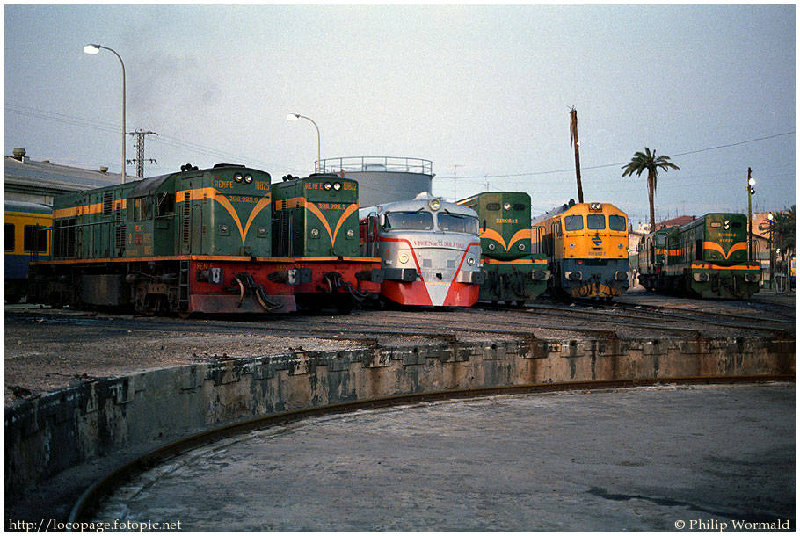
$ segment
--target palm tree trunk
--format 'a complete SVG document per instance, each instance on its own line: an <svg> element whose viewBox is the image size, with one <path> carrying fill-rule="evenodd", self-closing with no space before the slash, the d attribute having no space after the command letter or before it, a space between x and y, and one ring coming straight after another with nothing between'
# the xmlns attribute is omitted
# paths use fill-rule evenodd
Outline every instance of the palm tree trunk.
<svg viewBox="0 0 800 536"><path fill-rule="evenodd" d="M648 174L648 194L650 209L650 214L651 232L655 232L654 203L654 189L653 174L651 170Z"/></svg>

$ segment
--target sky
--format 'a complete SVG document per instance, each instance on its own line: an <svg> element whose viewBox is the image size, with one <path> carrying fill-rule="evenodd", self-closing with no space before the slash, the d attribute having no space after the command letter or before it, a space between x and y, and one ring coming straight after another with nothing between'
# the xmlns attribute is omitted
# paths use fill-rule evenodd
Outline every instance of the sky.
<svg viewBox="0 0 800 536"><path fill-rule="evenodd" d="M656 198L656 219L721 211L747 212L747 167L755 179L754 211L779 210L796 203L796 7L792 5L390 5L35 5L4 5L4 153L25 146L29 158L91 169L107 166L118 174L121 164L121 67L113 53L83 54L83 45L94 42L114 49L124 60L127 85L127 129L157 132L145 138L146 177L173 172L188 162L203 168L219 162L239 163L271 172L275 181L285 174L304 175L313 172L318 140L311 122L285 120L289 112L312 117L321 131L322 158L369 155L424 158L433 161L433 194L459 199L484 191L528 191L536 215L577 196L574 155L570 140L570 107L578 110L581 172L586 201L612 202L630 215L631 223L650 220L645 176L622 179L622 166L646 146L670 157L681 169L660 173ZM134 139L128 135L127 158L135 158Z"/></svg>

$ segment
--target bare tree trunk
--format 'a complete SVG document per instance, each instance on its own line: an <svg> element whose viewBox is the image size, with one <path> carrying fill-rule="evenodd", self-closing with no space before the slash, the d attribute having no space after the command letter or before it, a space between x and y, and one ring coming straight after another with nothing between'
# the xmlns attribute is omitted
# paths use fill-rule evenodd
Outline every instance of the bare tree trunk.
<svg viewBox="0 0 800 536"><path fill-rule="evenodd" d="M578 192L578 202L583 204L584 200L581 179L579 155L578 127L577 110L573 107L570 112L571 122L571 141L574 147L575 162Z"/></svg>

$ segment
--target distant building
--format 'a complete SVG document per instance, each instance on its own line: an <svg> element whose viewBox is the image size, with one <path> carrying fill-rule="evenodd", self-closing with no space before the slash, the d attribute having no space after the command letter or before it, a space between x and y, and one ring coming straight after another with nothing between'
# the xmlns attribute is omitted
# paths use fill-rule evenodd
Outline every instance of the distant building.
<svg viewBox="0 0 800 536"><path fill-rule="evenodd" d="M656 223L656 230L671 227L679 226L688 223L697 219L696 216L683 215L672 219L663 221Z"/></svg>
<svg viewBox="0 0 800 536"><path fill-rule="evenodd" d="M108 173L107 167L96 170L91 170L56 164L46 161L34 161L27 157L23 148L13 150L13 156L5 156L4 161L4 199L8 200L38 203L52 205L54 196L70 192L81 191L110 185L119 184L121 179L119 174Z"/></svg>

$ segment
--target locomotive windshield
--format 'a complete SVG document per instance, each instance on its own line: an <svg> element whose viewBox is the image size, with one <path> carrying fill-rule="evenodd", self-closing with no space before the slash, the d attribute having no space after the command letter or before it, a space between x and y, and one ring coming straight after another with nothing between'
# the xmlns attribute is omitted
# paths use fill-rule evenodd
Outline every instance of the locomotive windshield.
<svg viewBox="0 0 800 536"><path fill-rule="evenodd" d="M569 231L583 230L583 219L582 215L571 215L569 216L565 216L563 220L564 222L564 230Z"/></svg>
<svg viewBox="0 0 800 536"><path fill-rule="evenodd" d="M626 222L624 217L619 215L609 215L609 228L612 230L621 231L625 231L627 227L626 226Z"/></svg>
<svg viewBox="0 0 800 536"><path fill-rule="evenodd" d="M387 231L398 230L433 230L433 215L428 212L391 212L385 214L385 220L382 228Z"/></svg>
<svg viewBox="0 0 800 536"><path fill-rule="evenodd" d="M440 213L438 216L438 225L440 230L460 233L473 234L478 234L479 223L477 218L467 215Z"/></svg>
<svg viewBox="0 0 800 536"><path fill-rule="evenodd" d="M602 214L587 214L587 228L595 230L605 229L606 227L605 216Z"/></svg>

